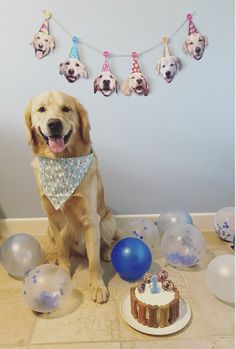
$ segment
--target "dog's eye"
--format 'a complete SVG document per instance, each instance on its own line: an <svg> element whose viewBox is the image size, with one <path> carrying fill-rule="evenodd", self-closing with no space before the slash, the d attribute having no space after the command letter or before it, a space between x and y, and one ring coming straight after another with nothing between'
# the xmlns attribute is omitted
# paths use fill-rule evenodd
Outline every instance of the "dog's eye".
<svg viewBox="0 0 236 349"><path fill-rule="evenodd" d="M134 79L136 77L131 77L131 79Z"/></svg>
<svg viewBox="0 0 236 349"><path fill-rule="evenodd" d="M80 64L76 63L76 67L79 67L79 65Z"/></svg>
<svg viewBox="0 0 236 349"><path fill-rule="evenodd" d="M110 74L110 78L112 79L113 78Z"/></svg>
<svg viewBox="0 0 236 349"><path fill-rule="evenodd" d="M48 39L45 39L45 42L48 42Z"/></svg>
<svg viewBox="0 0 236 349"><path fill-rule="evenodd" d="M174 66L173 62L171 65L170 63L170 66Z"/></svg>
<svg viewBox="0 0 236 349"><path fill-rule="evenodd" d="M45 107L43 106L41 106L38 110L38 112L42 113L46 111Z"/></svg>
<svg viewBox="0 0 236 349"><path fill-rule="evenodd" d="M71 63L67 61L65 64L68 65Z"/></svg>
<svg viewBox="0 0 236 349"><path fill-rule="evenodd" d="M199 42L203 41L200 37Z"/></svg>
<svg viewBox="0 0 236 349"><path fill-rule="evenodd" d="M102 78L102 75L101 75L97 78Z"/></svg>
<svg viewBox="0 0 236 349"><path fill-rule="evenodd" d="M165 65L163 65L162 68L165 68Z"/></svg>
<svg viewBox="0 0 236 349"><path fill-rule="evenodd" d="M38 37L37 35L37 39L40 39L39 35Z"/></svg>
<svg viewBox="0 0 236 349"><path fill-rule="evenodd" d="M190 42L189 45L193 45L193 42Z"/></svg>
<svg viewBox="0 0 236 349"><path fill-rule="evenodd" d="M69 112L71 109L66 106L63 106L61 110L64 112Z"/></svg>

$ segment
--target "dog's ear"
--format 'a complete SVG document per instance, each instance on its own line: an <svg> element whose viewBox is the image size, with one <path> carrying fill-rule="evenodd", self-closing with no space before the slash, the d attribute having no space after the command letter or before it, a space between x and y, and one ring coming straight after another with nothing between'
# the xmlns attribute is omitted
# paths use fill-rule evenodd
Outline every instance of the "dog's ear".
<svg viewBox="0 0 236 349"><path fill-rule="evenodd" d="M175 61L176 67L179 71L182 67L182 64L179 58L175 57Z"/></svg>
<svg viewBox="0 0 236 349"><path fill-rule="evenodd" d="M62 76L64 74L65 64L64 62L61 62L59 66L59 72Z"/></svg>
<svg viewBox="0 0 236 349"><path fill-rule="evenodd" d="M87 114L87 112L84 108L75 97L74 99L76 108L78 113L79 119L79 127L80 133L85 143L88 144L90 143L90 126Z"/></svg>
<svg viewBox="0 0 236 349"><path fill-rule="evenodd" d="M96 93L99 89L99 78L96 78L94 81L94 94L96 94Z"/></svg>
<svg viewBox="0 0 236 349"><path fill-rule="evenodd" d="M189 41L185 40L183 46L183 48L185 52L185 54L188 54L188 42Z"/></svg>
<svg viewBox="0 0 236 349"><path fill-rule="evenodd" d="M31 100L30 100L27 105L25 109L25 123L27 128L28 134L28 144L31 144L33 141L34 137L32 124L31 117Z"/></svg>
<svg viewBox="0 0 236 349"><path fill-rule="evenodd" d="M143 84L144 92L144 96L147 96L149 92L148 84L146 79L147 78L143 77Z"/></svg>
<svg viewBox="0 0 236 349"><path fill-rule="evenodd" d="M51 35L49 35L49 41L50 49L53 50L55 49L55 41Z"/></svg>
<svg viewBox="0 0 236 349"><path fill-rule="evenodd" d="M82 78L87 78L88 76L88 74L84 65L78 60L79 66L79 73Z"/></svg>
<svg viewBox="0 0 236 349"><path fill-rule="evenodd" d="M131 90L129 86L129 82L130 78L128 77L123 83L121 89L122 92L127 96L129 96L131 94Z"/></svg>
<svg viewBox="0 0 236 349"><path fill-rule="evenodd" d="M118 89L119 91L120 87L118 80L115 79L115 90L118 95Z"/></svg>
<svg viewBox="0 0 236 349"><path fill-rule="evenodd" d="M205 36L204 34L203 39L204 37L205 47L208 46L208 39L206 35Z"/></svg>
<svg viewBox="0 0 236 349"><path fill-rule="evenodd" d="M160 74L161 64L161 59L160 59L156 66L156 71L157 69L158 74Z"/></svg>

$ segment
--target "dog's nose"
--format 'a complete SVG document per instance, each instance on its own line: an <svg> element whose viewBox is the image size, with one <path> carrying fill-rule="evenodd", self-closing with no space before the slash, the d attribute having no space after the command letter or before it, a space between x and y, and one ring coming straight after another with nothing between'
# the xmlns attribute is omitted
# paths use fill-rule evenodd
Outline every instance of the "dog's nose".
<svg viewBox="0 0 236 349"><path fill-rule="evenodd" d="M47 126L51 133L59 133L61 132L63 127L62 122L58 119L49 119L48 124L47 122Z"/></svg>
<svg viewBox="0 0 236 349"><path fill-rule="evenodd" d="M166 73L166 77L170 77L171 76L171 72L170 71L166 71L165 75Z"/></svg>
<svg viewBox="0 0 236 349"><path fill-rule="evenodd" d="M105 86L109 86L110 82L110 80L103 80L104 87Z"/></svg>
<svg viewBox="0 0 236 349"><path fill-rule="evenodd" d="M138 79L136 80L138 84L142 84L142 79Z"/></svg>
<svg viewBox="0 0 236 349"><path fill-rule="evenodd" d="M43 44L41 43L39 43L38 46L41 50L43 48Z"/></svg>
<svg viewBox="0 0 236 349"><path fill-rule="evenodd" d="M68 70L69 74L73 75L74 73L74 69L70 69Z"/></svg>
<svg viewBox="0 0 236 349"><path fill-rule="evenodd" d="M201 48L200 47L196 47L195 51L198 55L201 51Z"/></svg>

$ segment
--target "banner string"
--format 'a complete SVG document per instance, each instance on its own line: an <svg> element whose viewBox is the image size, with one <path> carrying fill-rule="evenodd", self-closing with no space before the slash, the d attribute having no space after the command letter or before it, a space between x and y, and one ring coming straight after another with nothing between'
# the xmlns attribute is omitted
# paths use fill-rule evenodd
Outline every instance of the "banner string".
<svg viewBox="0 0 236 349"><path fill-rule="evenodd" d="M52 16L51 15L51 19L55 22L56 22L59 27L68 35L72 38L74 36L62 23ZM163 46L163 42L162 41L158 43L147 49L137 53L139 57L161 46ZM98 53L103 55L104 50L101 50L87 43L81 39L80 40L80 44ZM181 23L181 24L168 38L170 39L174 37L182 28L188 20L187 18L185 21ZM126 57L130 57L131 54L123 54L113 53L109 51L109 56L112 57L119 57L117 58ZM196 15L195 14L195 12L193 12L192 16Z"/></svg>

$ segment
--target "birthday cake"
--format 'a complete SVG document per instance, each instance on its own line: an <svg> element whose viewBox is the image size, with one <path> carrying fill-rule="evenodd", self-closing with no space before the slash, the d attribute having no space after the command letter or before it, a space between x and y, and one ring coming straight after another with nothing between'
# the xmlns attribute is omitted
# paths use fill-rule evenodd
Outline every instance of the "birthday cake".
<svg viewBox="0 0 236 349"><path fill-rule="evenodd" d="M130 291L131 307L131 314L137 321L143 325L156 328L158 327L162 328L172 324L179 318L179 300L180 298L178 289L171 280L168 280L168 274L166 270L161 270L156 274L146 273L143 280L139 282L137 286L131 287Z"/></svg>

